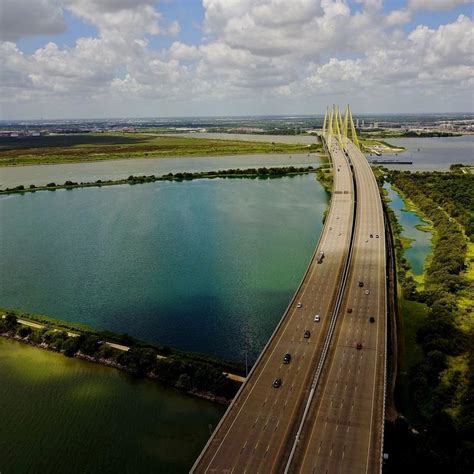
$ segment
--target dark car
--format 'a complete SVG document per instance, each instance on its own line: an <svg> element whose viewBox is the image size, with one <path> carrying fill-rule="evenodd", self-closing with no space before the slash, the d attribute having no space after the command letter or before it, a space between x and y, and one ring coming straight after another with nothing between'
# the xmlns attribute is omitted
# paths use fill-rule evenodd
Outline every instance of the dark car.
<svg viewBox="0 0 474 474"><path fill-rule="evenodd" d="M359 287L363 287L364 285L363 281L359 281L358 284Z"/></svg>
<svg viewBox="0 0 474 474"><path fill-rule="evenodd" d="M375 322L375 318L374 317L370 317L369 319L370 323L374 323Z"/></svg>
<svg viewBox="0 0 474 474"><path fill-rule="evenodd" d="M279 378L278 378L274 380L273 385L274 388L279 388L282 384L282 380Z"/></svg>
<svg viewBox="0 0 474 474"><path fill-rule="evenodd" d="M353 309L352 308L348 308L347 311L347 313L352 313L353 311Z"/></svg>
<svg viewBox="0 0 474 474"><path fill-rule="evenodd" d="M292 354L289 353L285 354L285 355L283 359L283 363L285 364L289 364L291 360L291 355Z"/></svg>
<svg viewBox="0 0 474 474"><path fill-rule="evenodd" d="M370 234L370 238L373 238L373 234Z"/></svg>
<svg viewBox="0 0 474 474"><path fill-rule="evenodd" d="M304 338L309 338L311 334L309 330L305 330L304 334Z"/></svg>
<svg viewBox="0 0 474 474"><path fill-rule="evenodd" d="M360 342L356 344L356 346L357 350L361 350L363 346L362 343L361 344Z"/></svg>

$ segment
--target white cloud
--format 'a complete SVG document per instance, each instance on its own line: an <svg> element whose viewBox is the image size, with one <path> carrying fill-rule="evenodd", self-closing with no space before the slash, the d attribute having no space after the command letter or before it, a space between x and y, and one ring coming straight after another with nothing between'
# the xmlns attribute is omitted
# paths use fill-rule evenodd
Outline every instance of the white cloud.
<svg viewBox="0 0 474 474"><path fill-rule="evenodd" d="M192 104L199 104L204 114L212 104L221 104L225 113L237 113L225 104L274 104L272 111L281 112L295 100L304 105L321 103L351 99L381 107L393 97L401 96L409 106L429 96L433 105L440 96L445 102L470 97L473 84L472 32L474 22L463 14L454 22L434 28L421 25L407 33L399 27L409 22L414 9L426 8L424 0L411 0L406 8L383 13L381 0L360 0L361 11L353 11L344 0L261 0L258 4L253 0L203 0L205 15L203 29L205 36L201 44L187 44L178 38L167 48L157 51L150 47L150 35L178 36L181 26L172 19L166 23L153 0L19 0L24 12L28 5L41 5L41 25L48 15L56 28L63 20L63 12L68 11L98 29L97 37L79 38L73 46L62 48L52 41L31 54L23 54L13 42L0 42L0 77L3 99L5 116L20 110L38 110L46 104L72 116L80 103L90 106L89 116L107 114L108 103L118 103L127 111L143 103L143 110L161 110L157 104L176 104L176 114L191 110ZM25 34L23 24L19 19L9 34L16 38ZM461 2L435 1L437 9ZM13 6L8 14L15 19ZM39 26L30 31L41 31Z"/></svg>
<svg viewBox="0 0 474 474"><path fill-rule="evenodd" d="M196 46L187 45L178 41L173 42L169 50L169 54L171 58L179 60L194 60L200 58L201 54Z"/></svg>
<svg viewBox="0 0 474 474"><path fill-rule="evenodd" d="M399 10L393 10L386 16L385 20L385 24L388 26L402 25L407 23L411 20L412 12L407 9L401 9Z"/></svg>

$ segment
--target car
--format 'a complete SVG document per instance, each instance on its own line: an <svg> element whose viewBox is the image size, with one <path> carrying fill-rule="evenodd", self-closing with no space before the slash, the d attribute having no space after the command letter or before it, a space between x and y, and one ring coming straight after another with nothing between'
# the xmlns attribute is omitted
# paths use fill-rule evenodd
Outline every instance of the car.
<svg viewBox="0 0 474 474"><path fill-rule="evenodd" d="M370 238L373 238L373 234L370 234Z"/></svg>
<svg viewBox="0 0 474 474"><path fill-rule="evenodd" d="M370 317L369 320L370 323L374 323L375 322L375 318L374 317Z"/></svg>
<svg viewBox="0 0 474 474"><path fill-rule="evenodd" d="M370 294L370 292L367 288L367 290L365 290L365 294L368 295Z"/></svg>
<svg viewBox="0 0 474 474"><path fill-rule="evenodd" d="M304 333L304 338L310 338L311 334L309 330L305 330Z"/></svg>
<svg viewBox="0 0 474 474"><path fill-rule="evenodd" d="M348 308L347 311L347 313L352 313L353 311L353 309L352 308Z"/></svg>
<svg viewBox="0 0 474 474"><path fill-rule="evenodd" d="M379 238L379 235L377 234L374 236L377 238Z"/></svg>
<svg viewBox="0 0 474 474"><path fill-rule="evenodd" d="M285 364L289 364L291 360L291 355L290 353L286 353L283 359L283 363Z"/></svg>
<svg viewBox="0 0 474 474"><path fill-rule="evenodd" d="M342 232L340 232L339 231L338 236L341 236L342 234Z"/></svg>
<svg viewBox="0 0 474 474"><path fill-rule="evenodd" d="M297 308L302 308L302 303L300 302L297 303Z"/></svg>
<svg viewBox="0 0 474 474"><path fill-rule="evenodd" d="M339 216L336 216L336 219L339 219Z"/></svg>
<svg viewBox="0 0 474 474"><path fill-rule="evenodd" d="M369 240L367 238L365 242L368 242Z"/></svg>
<svg viewBox="0 0 474 474"><path fill-rule="evenodd" d="M363 287L364 285L363 281L359 281L358 284L359 287Z"/></svg>
<svg viewBox="0 0 474 474"><path fill-rule="evenodd" d="M361 350L363 346L362 343L358 342L356 345L356 349L359 350Z"/></svg>
<svg viewBox="0 0 474 474"><path fill-rule="evenodd" d="M318 314L316 314L314 318L314 322L320 322L320 315Z"/></svg>
<svg viewBox="0 0 474 474"><path fill-rule="evenodd" d="M272 384L274 388L278 388L282 385L282 381L281 378L278 378L274 380L273 384Z"/></svg>

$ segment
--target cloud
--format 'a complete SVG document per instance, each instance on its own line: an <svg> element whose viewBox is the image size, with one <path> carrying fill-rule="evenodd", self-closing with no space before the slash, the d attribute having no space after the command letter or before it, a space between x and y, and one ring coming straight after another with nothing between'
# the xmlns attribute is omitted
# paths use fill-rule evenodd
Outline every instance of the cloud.
<svg viewBox="0 0 474 474"><path fill-rule="evenodd" d="M30 0L2 0L0 7L0 39L7 41L14 41L24 36L28 36L54 34L60 33L66 30L66 23L63 14L63 9L57 0L36 0L33 2Z"/></svg>
<svg viewBox="0 0 474 474"><path fill-rule="evenodd" d="M474 25L470 19L462 15L454 23L440 26L437 30L419 26L406 38L391 44L386 44L382 47L376 47L363 58L352 60L339 60L332 57L328 63L321 66L313 66L311 75L306 79L307 85L313 89L340 93L345 88L372 93L377 89L392 94L411 92L416 98L417 94L432 94L442 92L448 95L469 92L474 84L474 76L472 50L472 37L470 33ZM447 87L451 82L451 89Z"/></svg>
<svg viewBox="0 0 474 474"><path fill-rule="evenodd" d="M470 0L408 0L408 8L412 10L421 10L444 11L450 10L461 5L466 5L470 3Z"/></svg>
<svg viewBox="0 0 474 474"><path fill-rule="evenodd" d="M301 0L294 2L279 0L263 0L257 3L252 0L203 0L205 12L202 28L204 36L200 44L187 44L179 37L180 25L172 19L165 21L154 0L21 0L15 4L27 15L27 6L37 7L38 25L48 18L59 29L65 10L97 28L97 36L78 38L73 46L61 47L52 41L30 54L24 54L13 41L0 42L0 76L4 114L8 115L19 110L38 110L46 104L73 116L78 104L90 104L91 110L88 115L106 114L110 103L120 104L126 113L143 103L143 110L160 110L159 104L174 104L177 115L191 109L205 112L211 107L220 105L226 113L237 113L234 105L229 109L227 104L251 104L253 110L260 104L272 104L272 111L280 112L296 101L304 105L360 98L360 102L383 107L391 97L405 98L408 105L419 103L422 97L429 97L432 104L469 98L473 85L472 33L473 21L462 14L452 23L433 28L421 25L408 32L398 27L409 22L414 9L423 8L423 0L411 0L407 7L384 13L381 0L360 0L361 8L351 10L349 3L341 0ZM150 36L165 35L171 38L171 46L158 50L152 49ZM25 28L20 19L11 27L14 39L23 36ZM461 2L435 1L437 9ZM13 2L9 2L9 17L15 19ZM30 31L41 31L36 24Z"/></svg>
<svg viewBox="0 0 474 474"><path fill-rule="evenodd" d="M200 58L201 54L196 46L188 45L182 43L178 41L172 43L171 47L169 49L169 54L171 58L179 60L194 60Z"/></svg>

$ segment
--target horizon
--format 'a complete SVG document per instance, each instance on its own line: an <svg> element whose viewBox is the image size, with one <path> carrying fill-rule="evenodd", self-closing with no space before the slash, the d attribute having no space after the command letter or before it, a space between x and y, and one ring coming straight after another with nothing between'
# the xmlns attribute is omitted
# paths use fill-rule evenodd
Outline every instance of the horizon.
<svg viewBox="0 0 474 474"><path fill-rule="evenodd" d="M290 119L295 118L324 118L324 113L316 114L259 114L251 115L205 115L173 116L129 116L103 117L51 118L9 119L0 119L0 123L33 122L59 122L63 123L67 122L88 121L107 121L152 120L162 120L160 121L173 120L204 119L230 119L267 118L286 118ZM459 112L379 112L354 113L354 117L375 117L379 116L384 117L415 116L474 116L474 112L461 111Z"/></svg>

